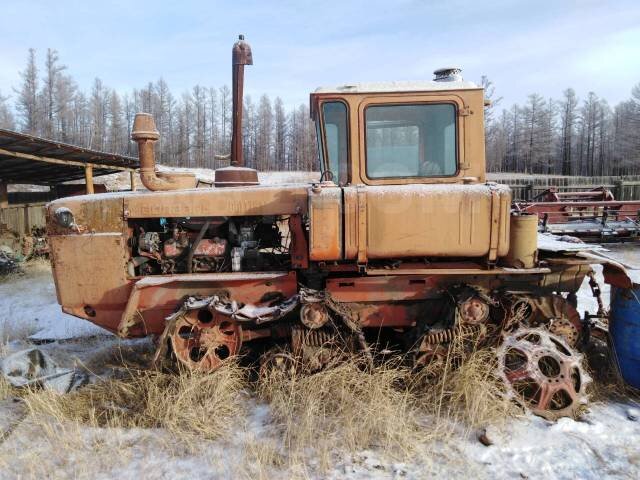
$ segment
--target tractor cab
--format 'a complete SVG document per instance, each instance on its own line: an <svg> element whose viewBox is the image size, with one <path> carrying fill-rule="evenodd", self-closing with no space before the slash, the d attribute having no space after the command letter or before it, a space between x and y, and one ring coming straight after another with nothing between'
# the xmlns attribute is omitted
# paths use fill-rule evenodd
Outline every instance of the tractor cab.
<svg viewBox="0 0 640 480"><path fill-rule="evenodd" d="M311 239L311 258L319 260L356 259L361 265L376 259L400 257L477 257L493 262L507 253L509 242L509 215L510 193L506 188L485 182L484 115L484 89L462 79L459 68L439 69L433 81L359 84L320 88L310 95L311 113L316 125L322 180L310 194Z"/></svg>
<svg viewBox="0 0 640 480"><path fill-rule="evenodd" d="M331 180L339 186L362 184L366 185L456 183L483 183L485 178L483 107L483 89L470 82L462 80L458 69L437 70L436 80L423 82L396 82L347 85L317 89L311 96L311 112L317 128L318 149L323 180Z"/></svg>

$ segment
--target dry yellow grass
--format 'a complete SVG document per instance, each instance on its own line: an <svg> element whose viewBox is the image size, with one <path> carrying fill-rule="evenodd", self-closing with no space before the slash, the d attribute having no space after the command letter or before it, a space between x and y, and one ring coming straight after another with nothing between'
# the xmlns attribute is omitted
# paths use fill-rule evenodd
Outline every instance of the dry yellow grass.
<svg viewBox="0 0 640 480"><path fill-rule="evenodd" d="M245 380L245 374L238 365L231 363L208 375L191 373L169 374L156 371L124 370L119 377L87 386L74 393L61 395L48 391L32 392L23 399L30 415L51 417L62 423L66 421L93 427L132 428L165 428L186 443L195 439L215 439L231 431L235 427L232 419L242 414Z"/></svg>
<svg viewBox="0 0 640 480"><path fill-rule="evenodd" d="M498 374L495 350L484 345L487 340L472 336L459 335L453 340L442 363L429 366L414 379L412 390L419 390L420 405L426 412L435 417L438 427L445 430L454 426L461 426L469 430L493 424L498 424L522 413L521 409L505 395L504 383Z"/></svg>
<svg viewBox="0 0 640 480"><path fill-rule="evenodd" d="M0 376L0 401L4 400L12 395L13 393L11 385L8 382L1 374Z"/></svg>
<svg viewBox="0 0 640 480"><path fill-rule="evenodd" d="M323 469L329 465L332 454L337 451L353 452L368 448L375 448L394 457L404 457L412 453L417 440L424 434L420 426L420 413L415 406L414 397L403 385L409 372L404 369L389 365L378 366L371 369L363 369L361 359L355 359L312 375L296 374L290 377L274 374L262 379L258 386L258 395L269 403L273 419L282 435L283 445L290 461L306 456L310 450L314 451Z"/></svg>
<svg viewBox="0 0 640 480"><path fill-rule="evenodd" d="M372 449L382 457L411 461L419 458L426 463L435 444L447 443L462 425L472 429L501 421L517 412L517 407L503 397L495 371L492 350L469 350L469 343L460 343L453 346L438 376L414 375L398 361L371 367L358 356L312 375L302 374L287 376L274 372L255 383L256 398L267 403L272 424L260 435L248 428L247 418L252 401L248 400L247 372L232 362L211 374L182 373L173 374L129 368L119 369L115 377L83 388L75 393L61 395L45 391L25 392L24 403L28 416L22 428L35 428L48 447L67 459L85 457L90 442L90 450L117 455L121 466L142 446L130 444L132 438L150 438L169 458L192 454L201 455L206 441L223 438L242 444L244 460L235 473L246 478L272 478L273 474L285 470L294 478L305 478L330 469L338 457ZM119 351L105 355L116 364L135 364L140 358ZM29 463L28 455L19 448L22 461ZM141 429L128 439L125 432ZM8 456L0 461L9 464L12 457Z"/></svg>
<svg viewBox="0 0 640 480"><path fill-rule="evenodd" d="M420 382L423 389L420 395L420 403L427 413L435 416L440 427L444 427L456 425L472 429L485 426L489 424L498 424L522 413L519 407L512 401L504 395L504 389L502 381L497 374L497 365L494 352L490 350L478 350L469 354L464 362L459 365L450 351L441 375L435 379L425 383Z"/></svg>

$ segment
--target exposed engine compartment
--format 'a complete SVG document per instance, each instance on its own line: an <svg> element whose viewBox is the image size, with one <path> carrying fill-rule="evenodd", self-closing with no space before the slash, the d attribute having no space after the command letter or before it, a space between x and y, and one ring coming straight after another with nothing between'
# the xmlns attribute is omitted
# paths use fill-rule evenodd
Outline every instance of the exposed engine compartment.
<svg viewBox="0 0 640 480"><path fill-rule="evenodd" d="M128 264L128 274L133 277L138 276L185 273L278 271L290 268L289 245L290 241L285 218L274 216L261 216L257 217L233 217L133 219L129 221L129 238L128 242L131 258Z"/></svg>

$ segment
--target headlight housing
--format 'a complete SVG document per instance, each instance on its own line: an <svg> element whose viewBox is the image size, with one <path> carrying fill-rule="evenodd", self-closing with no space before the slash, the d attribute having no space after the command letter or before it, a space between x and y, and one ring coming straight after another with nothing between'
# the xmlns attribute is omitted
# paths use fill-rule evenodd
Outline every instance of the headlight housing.
<svg viewBox="0 0 640 480"><path fill-rule="evenodd" d="M73 214L69 208L63 207L59 207L54 213L54 217L57 223L62 227L67 228L71 228L75 224L75 220Z"/></svg>

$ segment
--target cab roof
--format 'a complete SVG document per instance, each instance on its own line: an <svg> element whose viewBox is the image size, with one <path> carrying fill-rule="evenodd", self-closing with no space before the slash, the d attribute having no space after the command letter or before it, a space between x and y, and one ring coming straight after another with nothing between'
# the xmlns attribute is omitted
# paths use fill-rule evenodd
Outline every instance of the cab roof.
<svg viewBox="0 0 640 480"><path fill-rule="evenodd" d="M456 80L454 81L402 81L380 82L356 83L333 86L320 87L315 90L314 94L338 93L342 94L377 93L410 92L441 91L459 90L480 89L474 82L462 80Z"/></svg>

